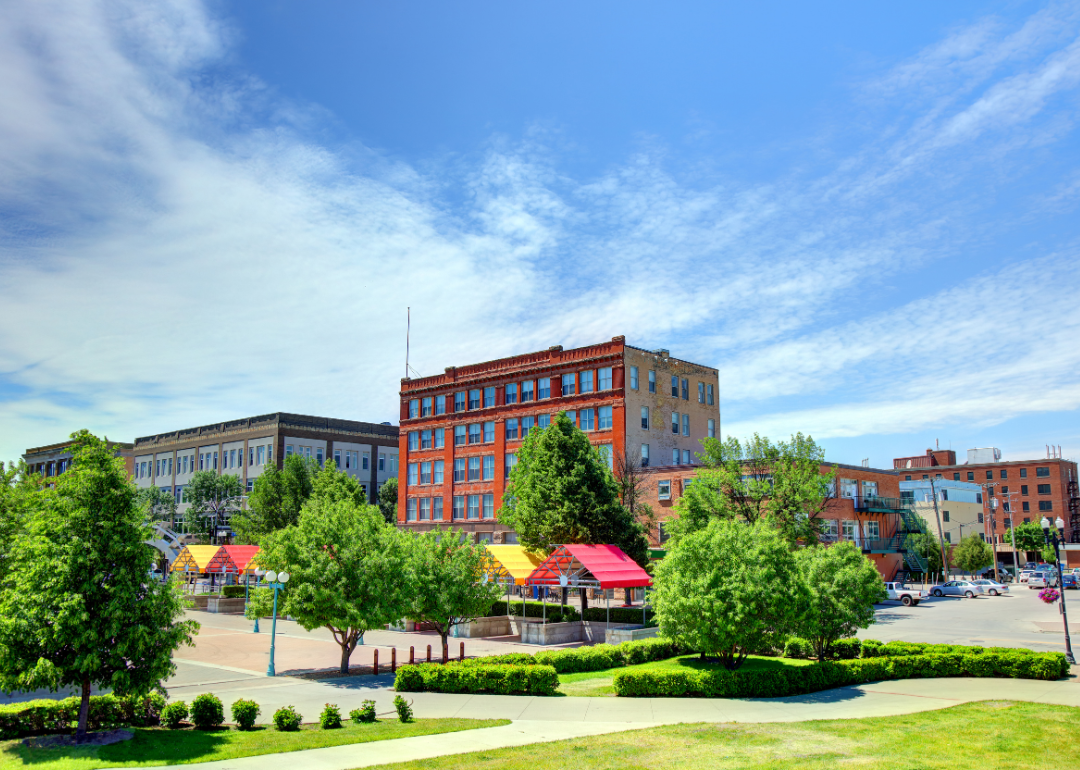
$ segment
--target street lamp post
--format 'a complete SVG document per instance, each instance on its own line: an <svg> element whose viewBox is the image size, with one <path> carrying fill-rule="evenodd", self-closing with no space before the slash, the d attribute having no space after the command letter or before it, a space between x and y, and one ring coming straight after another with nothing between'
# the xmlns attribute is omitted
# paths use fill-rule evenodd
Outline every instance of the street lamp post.
<svg viewBox="0 0 1080 770"><path fill-rule="evenodd" d="M288 573L284 571L278 573L270 569L265 575L268 582L268 586L273 589L272 635L271 635L270 658L267 673L268 676L276 676L274 663L276 628L276 617L277 597L279 590L284 588L290 577Z"/></svg>
<svg viewBox="0 0 1080 770"><path fill-rule="evenodd" d="M260 568L255 570L255 574L257 579L257 588L260 586L262 577L266 574L266 571ZM260 633L259 622L259 617L257 612L256 614L254 626L253 633Z"/></svg>
<svg viewBox="0 0 1080 770"><path fill-rule="evenodd" d="M1072 650L1067 615L1059 546L1065 543L1064 522L1059 516L1056 520L1056 531L1051 530L1051 524L1048 518L1043 517L1040 523L1047 545L1052 545L1054 550L1059 579L1059 591L1060 609L1063 619L1066 649L1066 659L1071 665L1076 663Z"/></svg>

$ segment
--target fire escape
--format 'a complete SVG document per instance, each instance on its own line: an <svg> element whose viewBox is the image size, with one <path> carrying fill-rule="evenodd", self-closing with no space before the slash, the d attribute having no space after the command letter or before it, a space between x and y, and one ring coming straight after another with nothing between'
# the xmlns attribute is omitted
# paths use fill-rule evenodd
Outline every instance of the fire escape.
<svg viewBox="0 0 1080 770"><path fill-rule="evenodd" d="M1071 543L1080 543L1080 487L1077 480L1069 480L1067 487L1068 493L1069 523L1071 535L1070 539Z"/></svg>

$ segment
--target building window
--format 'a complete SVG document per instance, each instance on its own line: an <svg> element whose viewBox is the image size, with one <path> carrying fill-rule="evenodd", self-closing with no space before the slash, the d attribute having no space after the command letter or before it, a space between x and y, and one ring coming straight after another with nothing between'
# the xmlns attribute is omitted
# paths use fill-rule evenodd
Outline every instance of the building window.
<svg viewBox="0 0 1080 770"><path fill-rule="evenodd" d="M679 378L673 374L671 377L671 393L672 397L678 398L679 394Z"/></svg>
<svg viewBox="0 0 1080 770"><path fill-rule="evenodd" d="M481 457L469 457L468 460L468 481L477 481L481 480Z"/></svg>
<svg viewBox="0 0 1080 770"><path fill-rule="evenodd" d="M949 532L945 532L944 535L944 541L951 544L951 533Z"/></svg>
<svg viewBox="0 0 1080 770"><path fill-rule="evenodd" d="M455 412L461 412L466 411L467 403L467 395L465 391L455 393L454 398L454 408Z"/></svg>
<svg viewBox="0 0 1080 770"><path fill-rule="evenodd" d="M414 419L419 417L419 411L420 403L418 399L413 399L409 401L408 415L410 419Z"/></svg>
<svg viewBox="0 0 1080 770"><path fill-rule="evenodd" d="M370 452L364 451L362 457L362 463L361 468L364 470L369 470Z"/></svg>
<svg viewBox="0 0 1080 770"><path fill-rule="evenodd" d="M598 370L598 390L601 391L611 389L613 385L612 378L612 367L603 367Z"/></svg>
<svg viewBox="0 0 1080 770"><path fill-rule="evenodd" d="M977 522L980 523L984 523L984 515L982 512L978 512L980 513L977 513Z"/></svg>
<svg viewBox="0 0 1080 770"><path fill-rule="evenodd" d="M386 460L386 453L378 453L378 471L386 471L386 466L385 462ZM367 458L367 454L365 451L365 461Z"/></svg>
<svg viewBox="0 0 1080 770"><path fill-rule="evenodd" d="M1045 500L1041 500L1039 503L1039 511L1044 512L1053 511L1053 505L1052 501Z"/></svg>
<svg viewBox="0 0 1080 770"><path fill-rule="evenodd" d="M880 538L880 534L879 521L872 520L864 522L864 528L865 536L869 539L876 540Z"/></svg>
<svg viewBox="0 0 1080 770"><path fill-rule="evenodd" d="M507 440L518 439L519 425L517 418L508 418L505 422L505 435Z"/></svg>
<svg viewBox="0 0 1080 770"><path fill-rule="evenodd" d="M538 399L549 399L551 394L550 381L550 377L545 377L538 380Z"/></svg>
<svg viewBox="0 0 1080 770"><path fill-rule="evenodd" d="M715 419L710 418L707 422L707 436L710 438L715 438Z"/></svg>
<svg viewBox="0 0 1080 770"><path fill-rule="evenodd" d="M420 484L431 484L431 476L432 470L430 461L420 463Z"/></svg>
<svg viewBox="0 0 1080 770"><path fill-rule="evenodd" d="M428 417L432 416L432 397L425 397L422 399L421 412L421 417Z"/></svg>
<svg viewBox="0 0 1080 770"><path fill-rule="evenodd" d="M434 431L434 448L444 448L445 444L445 428L436 428Z"/></svg>
<svg viewBox="0 0 1080 770"><path fill-rule="evenodd" d="M683 400L689 400L689 383L688 379L681 379L682 396Z"/></svg>
<svg viewBox="0 0 1080 770"><path fill-rule="evenodd" d="M1000 478L1002 479L1006 479L1008 478L1007 469L1001 469L1000 472Z"/></svg>
<svg viewBox="0 0 1080 770"><path fill-rule="evenodd" d="M1037 493L1041 495L1047 495L1051 494L1051 484L1037 484Z"/></svg>
<svg viewBox="0 0 1080 770"><path fill-rule="evenodd" d="M1012 526L1011 521L1011 517L1005 517L1004 520L1004 526L1005 528L1009 528Z"/></svg>
<svg viewBox="0 0 1080 770"><path fill-rule="evenodd" d="M679 430L679 412L672 412L672 433L678 436Z"/></svg>
<svg viewBox="0 0 1080 770"><path fill-rule="evenodd" d="M488 421L483 424L484 440L485 443L495 442L495 421Z"/></svg>
<svg viewBox="0 0 1080 770"><path fill-rule="evenodd" d="M845 520L841 522L841 536L843 540L851 541L855 541L856 523L854 520Z"/></svg>
<svg viewBox="0 0 1080 770"><path fill-rule="evenodd" d="M687 465L691 464L691 454L690 450L682 450L682 463Z"/></svg>
<svg viewBox="0 0 1080 770"><path fill-rule="evenodd" d="M1050 477L1050 467L1036 467L1036 477Z"/></svg>
<svg viewBox="0 0 1080 770"><path fill-rule="evenodd" d="M680 450L677 448L673 448L672 463L674 465L680 464Z"/></svg>
<svg viewBox="0 0 1080 770"><path fill-rule="evenodd" d="M950 516L949 511L944 511L943 509L942 514L943 522L947 523L950 522Z"/></svg>
<svg viewBox="0 0 1080 770"><path fill-rule="evenodd" d="M584 431L591 431L595 430L595 425L594 421L595 413L593 409L584 409L579 411L580 428Z"/></svg>
<svg viewBox="0 0 1080 770"><path fill-rule="evenodd" d="M637 366L630 366L630 388L633 390L639 390L639 374Z"/></svg>
<svg viewBox="0 0 1080 770"><path fill-rule="evenodd" d="M566 410L566 415L568 419L572 425L577 426L577 414L576 410Z"/></svg>
<svg viewBox="0 0 1080 770"><path fill-rule="evenodd" d="M440 395L435 397L435 415L441 415L445 414L446 410L446 395Z"/></svg>
<svg viewBox="0 0 1080 770"><path fill-rule="evenodd" d="M613 406L600 406L598 412L598 427L600 430L613 429Z"/></svg>
<svg viewBox="0 0 1080 770"><path fill-rule="evenodd" d="M1021 468L1019 471L1020 478L1026 478L1028 477L1027 470L1026 468Z"/></svg>
<svg viewBox="0 0 1080 770"><path fill-rule="evenodd" d="M698 404L704 404L705 402L704 383L700 382L698 384Z"/></svg>
<svg viewBox="0 0 1080 770"><path fill-rule="evenodd" d="M480 516L480 495L468 495L468 500L467 519L478 519Z"/></svg>
<svg viewBox="0 0 1080 770"><path fill-rule="evenodd" d="M421 430L420 449L432 449L432 429Z"/></svg>
<svg viewBox="0 0 1080 770"><path fill-rule="evenodd" d="M542 429L546 428L550 426L551 415L547 414L540 414L537 419L537 427Z"/></svg>
<svg viewBox="0 0 1080 770"><path fill-rule="evenodd" d="M390 465L389 470L389 475L396 476L398 472L398 454L389 454L389 461Z"/></svg>
<svg viewBox="0 0 1080 770"><path fill-rule="evenodd" d="M641 467L649 467L649 444L641 444Z"/></svg>
<svg viewBox="0 0 1080 770"><path fill-rule="evenodd" d="M1009 490L1008 486L1002 486L1000 492L1003 496L1008 494Z"/></svg>
<svg viewBox="0 0 1080 770"><path fill-rule="evenodd" d="M597 449L601 456L602 460L609 470L613 470L613 445L609 443L605 443L603 444L597 445Z"/></svg>
<svg viewBox="0 0 1080 770"><path fill-rule="evenodd" d="M495 459L494 455L487 455L482 458L483 462L483 480L488 481L494 480L495 468Z"/></svg>
<svg viewBox="0 0 1080 770"><path fill-rule="evenodd" d="M407 486L413 486L417 484L418 476L418 467L416 463L407 463Z"/></svg>
<svg viewBox="0 0 1080 770"><path fill-rule="evenodd" d="M434 461L433 474L433 484L442 484L444 481L444 460L438 460Z"/></svg>
<svg viewBox="0 0 1080 770"><path fill-rule="evenodd" d="M1030 510L1030 503L1026 501L1022 501L1022 511L1025 512L1029 512ZM1029 520L1025 519L1025 523Z"/></svg>
<svg viewBox="0 0 1080 770"><path fill-rule="evenodd" d="M514 453L508 453L504 455L505 467L505 479L509 480L511 474L513 469L517 463L517 455Z"/></svg>
<svg viewBox="0 0 1080 770"><path fill-rule="evenodd" d="M515 383L505 385L505 390L504 403L508 405L518 403L518 385Z"/></svg>
<svg viewBox="0 0 1080 770"><path fill-rule="evenodd" d="M417 521L417 498L408 498L406 508L406 521Z"/></svg>
<svg viewBox="0 0 1080 770"><path fill-rule="evenodd" d="M593 372L591 371L583 371L579 373L580 393L586 393L593 392Z"/></svg>
<svg viewBox="0 0 1080 770"><path fill-rule="evenodd" d="M455 458L453 468L454 468L453 477L453 482L463 482L467 480L466 471L466 460L463 458Z"/></svg>
<svg viewBox="0 0 1080 770"><path fill-rule="evenodd" d="M682 432L684 436L690 436L690 419L688 414L682 414Z"/></svg>
<svg viewBox="0 0 1080 770"><path fill-rule="evenodd" d="M316 459L319 467L322 467L324 463L324 448L319 446L316 450ZM217 458L215 452L215 468Z"/></svg>
<svg viewBox="0 0 1080 770"><path fill-rule="evenodd" d="M468 444L476 444L481 443L482 437L481 428L481 424L470 424L468 427Z"/></svg>
<svg viewBox="0 0 1080 770"><path fill-rule="evenodd" d="M989 480L993 478L992 471L993 470L987 470L986 473L986 478Z"/></svg>
<svg viewBox="0 0 1080 770"><path fill-rule="evenodd" d="M342 466L341 457L341 450L334 450L334 457L335 465L339 470Z"/></svg>
<svg viewBox="0 0 1080 770"><path fill-rule="evenodd" d="M649 370L648 375L649 393L656 393L656 374L654 370Z"/></svg>
<svg viewBox="0 0 1080 770"><path fill-rule="evenodd" d="M658 481L658 500L671 500L671 482L668 480Z"/></svg>
<svg viewBox="0 0 1080 770"><path fill-rule="evenodd" d="M494 518L494 494L484 494L482 499L483 509L483 518L488 519Z"/></svg>
<svg viewBox="0 0 1080 770"><path fill-rule="evenodd" d="M492 386L484 388L484 407L487 408L495 406L496 400L496 387Z"/></svg>
<svg viewBox="0 0 1080 770"><path fill-rule="evenodd" d="M520 418L521 430L521 438L523 439L527 437L534 425L535 417L530 416Z"/></svg>
<svg viewBox="0 0 1080 770"><path fill-rule="evenodd" d="M707 405L714 405L714 387L712 384L708 384L706 390Z"/></svg>
<svg viewBox="0 0 1080 770"><path fill-rule="evenodd" d="M980 539L984 542L986 542L986 537L985 533L980 533L982 532L979 533Z"/></svg>
<svg viewBox="0 0 1080 770"><path fill-rule="evenodd" d="M431 498L421 498L419 501L419 520L424 521L430 520L431 514Z"/></svg>
<svg viewBox="0 0 1080 770"><path fill-rule="evenodd" d="M345 469L347 470L356 468L356 465L353 459L354 452L350 451L346 451L345 456ZM340 467L340 464L337 465Z"/></svg>
<svg viewBox="0 0 1080 770"><path fill-rule="evenodd" d="M575 392L575 374L564 374L561 379L562 387L561 394L564 396L573 395Z"/></svg>
<svg viewBox="0 0 1080 770"><path fill-rule="evenodd" d="M521 383L521 399L522 403L532 401L534 398L534 384L532 380Z"/></svg>
<svg viewBox="0 0 1080 770"><path fill-rule="evenodd" d="M969 481L973 481L974 479L974 472L970 471L968 472L967 473L967 480Z"/></svg>
<svg viewBox="0 0 1080 770"><path fill-rule="evenodd" d="M981 504L983 501L983 497L981 492L977 492L979 493L976 493L976 502Z"/></svg>
<svg viewBox="0 0 1080 770"><path fill-rule="evenodd" d="M641 427L644 431L649 429L649 407L643 406L641 409Z"/></svg>
<svg viewBox="0 0 1080 770"><path fill-rule="evenodd" d="M961 481L960 480L960 474L961 473L957 472L953 474L953 480Z"/></svg>
<svg viewBox="0 0 1080 770"><path fill-rule="evenodd" d="M455 520L463 520L465 517L465 496L453 496L452 501L452 518Z"/></svg>
<svg viewBox="0 0 1080 770"><path fill-rule="evenodd" d="M468 408L471 410L479 409L481 405L481 389L471 389L469 392L469 399Z"/></svg>
<svg viewBox="0 0 1080 770"><path fill-rule="evenodd" d="M443 520L443 497L437 497L432 499L432 520Z"/></svg>
<svg viewBox="0 0 1080 770"><path fill-rule="evenodd" d="M1020 490L1021 488L1021 495L1025 495L1024 496L1028 495L1028 485L1021 485Z"/></svg>

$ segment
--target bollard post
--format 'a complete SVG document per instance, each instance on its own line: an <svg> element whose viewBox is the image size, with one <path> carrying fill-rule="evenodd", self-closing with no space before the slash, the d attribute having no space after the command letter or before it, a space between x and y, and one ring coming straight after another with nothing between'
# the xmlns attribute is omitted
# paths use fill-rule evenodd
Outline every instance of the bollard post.
<svg viewBox="0 0 1080 770"><path fill-rule="evenodd" d="M430 663L431 661L431 644L427 645L427 662Z"/></svg>
<svg viewBox="0 0 1080 770"><path fill-rule="evenodd" d="M379 672L378 653L377 647L373 652L374 659L373 660L373 673L377 676Z"/></svg>
<svg viewBox="0 0 1080 770"><path fill-rule="evenodd" d="M460 642L459 655L459 661L463 661L464 657L464 649L465 647L464 642Z"/></svg>
<svg viewBox="0 0 1080 770"><path fill-rule="evenodd" d="M410 665L414 664L414 647L410 645L410 649L409 660Z"/></svg>
<svg viewBox="0 0 1080 770"><path fill-rule="evenodd" d="M391 673L396 673L396 647L391 649Z"/></svg>

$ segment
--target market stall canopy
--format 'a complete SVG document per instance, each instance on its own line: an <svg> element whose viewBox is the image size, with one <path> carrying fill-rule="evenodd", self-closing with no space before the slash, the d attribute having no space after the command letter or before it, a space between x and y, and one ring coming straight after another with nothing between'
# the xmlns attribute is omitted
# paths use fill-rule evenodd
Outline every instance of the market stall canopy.
<svg viewBox="0 0 1080 770"><path fill-rule="evenodd" d="M527 585L573 587L625 588L652 586L652 578L618 547L613 545L561 545L535 569L526 581Z"/></svg>
<svg viewBox="0 0 1080 770"><path fill-rule="evenodd" d="M209 562L206 571L218 574L248 574L254 571L260 546L246 545L229 545L221 547Z"/></svg>
<svg viewBox="0 0 1080 770"><path fill-rule="evenodd" d="M204 573L215 556L223 547L212 545L191 545L183 548L172 564L171 571Z"/></svg>
<svg viewBox="0 0 1080 770"><path fill-rule="evenodd" d="M492 560L491 569L491 576L495 581L508 584L525 585L527 579L540 565L544 559L542 555L533 553L518 545L486 545L485 547Z"/></svg>

